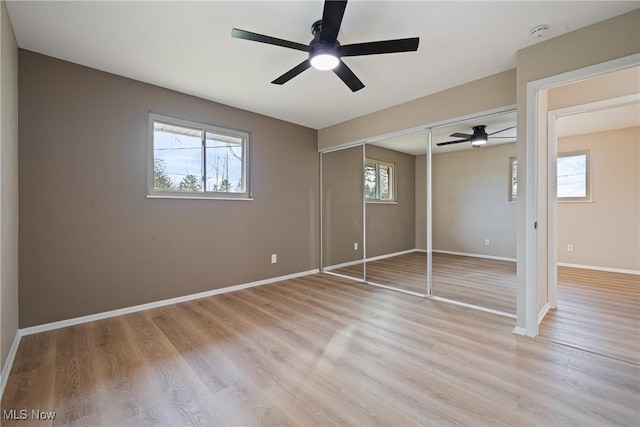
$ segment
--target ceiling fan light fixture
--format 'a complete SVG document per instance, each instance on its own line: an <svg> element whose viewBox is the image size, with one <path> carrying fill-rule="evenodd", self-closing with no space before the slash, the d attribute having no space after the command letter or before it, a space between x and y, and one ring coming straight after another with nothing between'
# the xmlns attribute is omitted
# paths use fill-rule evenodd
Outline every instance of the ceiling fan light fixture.
<svg viewBox="0 0 640 427"><path fill-rule="evenodd" d="M337 67L339 63L339 59L333 51L328 49L326 50L320 50L315 52L310 58L310 62L313 68L324 71L333 69Z"/></svg>
<svg viewBox="0 0 640 427"><path fill-rule="evenodd" d="M471 145L474 147L479 147L487 143L489 139L485 136L481 135L474 135L471 139Z"/></svg>

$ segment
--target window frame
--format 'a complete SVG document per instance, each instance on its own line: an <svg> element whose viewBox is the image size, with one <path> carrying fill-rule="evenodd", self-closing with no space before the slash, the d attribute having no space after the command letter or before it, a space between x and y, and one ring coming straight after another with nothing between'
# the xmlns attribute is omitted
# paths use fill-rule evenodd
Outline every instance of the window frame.
<svg viewBox="0 0 640 427"><path fill-rule="evenodd" d="M376 167L376 198L367 197L366 191L364 191L364 198L366 203L395 204L397 204L396 193L396 167L395 163L383 161L371 158L365 158L364 166L365 170L368 163L373 163ZM380 199L380 166L390 167L391 169L389 190L392 196L388 199ZM364 170L363 168L363 179L364 177ZM364 178L363 180L363 188L364 186Z"/></svg>
<svg viewBox="0 0 640 427"><path fill-rule="evenodd" d="M558 153L556 159L556 197L558 202L592 202L591 193L591 171L590 150L580 150L576 151ZM565 157L572 157L581 156L585 155L585 196L573 197L562 197L558 196L557 185L558 187L558 179L557 163L558 159Z"/></svg>
<svg viewBox="0 0 640 427"><path fill-rule="evenodd" d="M517 202L517 198L518 168L518 160L517 156L509 156L509 172L508 195L507 202ZM516 190L514 195L514 162L515 164L515 182Z"/></svg>
<svg viewBox="0 0 640 427"><path fill-rule="evenodd" d="M205 123L192 121L155 113L149 113L148 129L147 170L147 198L165 198L207 200L253 200L251 191L250 178L250 133L243 131L217 126ZM202 148L201 161L203 165L201 180L205 186L203 181L206 176L206 169L204 164L206 157L206 147L207 133L213 133L242 139L242 179L244 183L244 191L235 193L227 192L199 191L189 191L169 189L155 189L154 145L154 122L159 122L175 126L202 130Z"/></svg>

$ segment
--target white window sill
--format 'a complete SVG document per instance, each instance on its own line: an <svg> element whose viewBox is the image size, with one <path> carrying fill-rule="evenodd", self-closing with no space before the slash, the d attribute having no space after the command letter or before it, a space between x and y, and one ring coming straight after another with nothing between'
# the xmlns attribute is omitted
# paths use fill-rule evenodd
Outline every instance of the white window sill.
<svg viewBox="0 0 640 427"><path fill-rule="evenodd" d="M373 204L392 205L397 205L398 203L397 201L393 201L375 200L366 200L364 201L368 204Z"/></svg>
<svg viewBox="0 0 640 427"><path fill-rule="evenodd" d="M250 197L223 197L201 196L179 195L160 195L154 194L152 195L147 195L146 198L151 199L173 199L196 200L213 200L236 201L253 201L254 199Z"/></svg>

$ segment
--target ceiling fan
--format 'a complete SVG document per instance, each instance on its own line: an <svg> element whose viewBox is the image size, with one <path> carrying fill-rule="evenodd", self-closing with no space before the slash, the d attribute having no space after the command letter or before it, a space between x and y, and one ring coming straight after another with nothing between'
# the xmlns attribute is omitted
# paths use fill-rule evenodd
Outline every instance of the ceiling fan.
<svg viewBox="0 0 640 427"><path fill-rule="evenodd" d="M516 126L509 127L487 134L486 130L486 125L480 125L472 127L473 134L458 133L458 132L451 134L450 137L463 138L456 140L437 143L436 146L442 146L466 142L471 142L472 147L478 148L487 143L489 138L508 138L513 139L513 137L503 136L492 136L515 128Z"/></svg>
<svg viewBox="0 0 640 427"><path fill-rule="evenodd" d="M419 43L419 37L342 45L337 39L347 2L326 0L324 4L322 19L313 23L311 30L313 38L308 45L281 39L234 28L231 33L232 37L308 52L308 58L270 83L282 85L307 69L311 67L321 70L332 70L354 93L365 86L348 66L342 61L342 57L416 51Z"/></svg>

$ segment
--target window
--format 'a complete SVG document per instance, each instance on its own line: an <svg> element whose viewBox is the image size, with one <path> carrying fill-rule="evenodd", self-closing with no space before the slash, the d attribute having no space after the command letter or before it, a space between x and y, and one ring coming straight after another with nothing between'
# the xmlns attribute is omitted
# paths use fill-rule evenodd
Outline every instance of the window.
<svg viewBox="0 0 640 427"><path fill-rule="evenodd" d="M371 201L382 201L389 202L394 201L394 164L388 163L375 160L368 159L365 161L364 178L365 199Z"/></svg>
<svg viewBox="0 0 640 427"><path fill-rule="evenodd" d="M150 167L149 186L149 195L163 197L232 198L249 198L249 192L247 178L247 157L248 134L241 132L150 114L151 151L152 167Z"/></svg>
<svg viewBox="0 0 640 427"><path fill-rule="evenodd" d="M577 152L571 153L559 154L557 158L557 198L561 201L583 201L590 200L589 187L589 152ZM517 198L517 158L510 156L510 188L509 201L515 201Z"/></svg>
<svg viewBox="0 0 640 427"><path fill-rule="evenodd" d="M517 180L518 182L517 173L517 157L509 157L510 171L510 177L509 196L508 201L517 201Z"/></svg>
<svg viewBox="0 0 640 427"><path fill-rule="evenodd" d="M574 201L589 200L589 194L588 166L589 160L588 152L571 153L559 154L557 160L557 194L558 200L569 201Z"/></svg>

